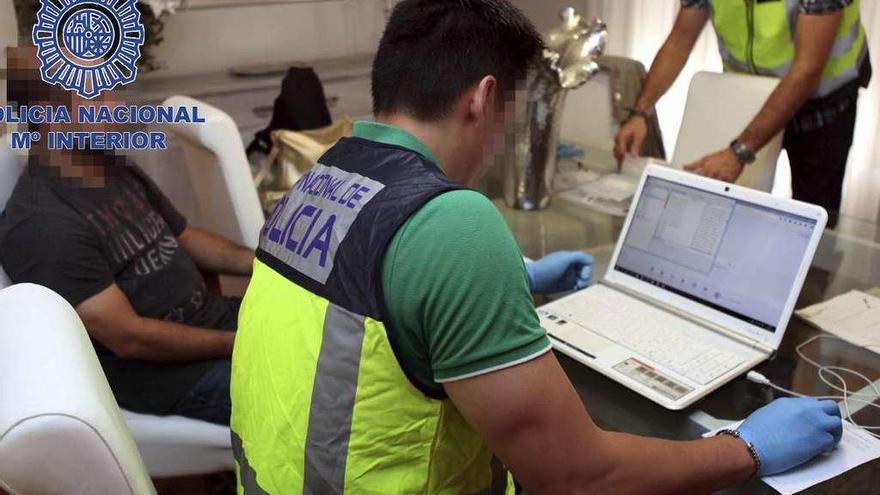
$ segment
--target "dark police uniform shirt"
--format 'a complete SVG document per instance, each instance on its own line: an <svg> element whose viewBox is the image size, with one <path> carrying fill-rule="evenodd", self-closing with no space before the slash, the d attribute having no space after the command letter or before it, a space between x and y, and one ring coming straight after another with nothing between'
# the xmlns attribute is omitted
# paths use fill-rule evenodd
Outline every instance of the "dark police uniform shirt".
<svg viewBox="0 0 880 495"><path fill-rule="evenodd" d="M87 188L75 183L74 179L60 177L58 168L31 162L19 180L0 219L0 262L14 283L36 283L47 287L60 294L74 307L116 283L140 316L217 329L235 330L239 302L209 292L195 263L179 246L177 238L186 227L186 220L145 174L135 165L114 157L105 157L106 182L103 188ZM204 374L211 363L165 364L121 359L99 343L93 341L106 375L120 405L131 410L161 414L168 411Z"/></svg>

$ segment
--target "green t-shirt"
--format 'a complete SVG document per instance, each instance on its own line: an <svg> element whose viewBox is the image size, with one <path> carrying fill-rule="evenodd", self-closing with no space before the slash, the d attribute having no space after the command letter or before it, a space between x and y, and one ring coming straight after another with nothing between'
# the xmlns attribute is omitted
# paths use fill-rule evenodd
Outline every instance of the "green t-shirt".
<svg viewBox="0 0 880 495"><path fill-rule="evenodd" d="M385 254L382 273L382 284L391 327L395 329L401 362L425 388L442 391L441 383L478 375L534 359L550 350L550 342L536 315L520 250L497 208L482 194L467 189L441 194L424 205L396 233ZM353 136L412 149L437 164L436 159L418 139L399 128L375 122L356 122Z"/></svg>

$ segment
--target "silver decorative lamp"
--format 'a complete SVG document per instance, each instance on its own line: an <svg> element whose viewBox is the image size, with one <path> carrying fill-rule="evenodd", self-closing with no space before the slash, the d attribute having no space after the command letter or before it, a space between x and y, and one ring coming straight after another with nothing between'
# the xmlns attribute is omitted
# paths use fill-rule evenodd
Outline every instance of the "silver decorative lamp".
<svg viewBox="0 0 880 495"><path fill-rule="evenodd" d="M517 94L514 126L506 137L503 156L505 201L508 206L518 209L531 210L546 208L550 201L550 189L556 167L556 157L563 106L567 92L583 85L600 70L596 60L604 52L607 35L606 24L600 20L587 21L570 6L560 11L561 25L547 33L545 42L546 46L541 58L529 71L524 87Z"/></svg>

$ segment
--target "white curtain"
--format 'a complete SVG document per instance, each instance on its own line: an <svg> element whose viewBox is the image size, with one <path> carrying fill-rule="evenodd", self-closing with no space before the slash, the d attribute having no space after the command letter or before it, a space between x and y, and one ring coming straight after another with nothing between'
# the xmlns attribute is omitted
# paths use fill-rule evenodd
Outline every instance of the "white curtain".
<svg viewBox="0 0 880 495"><path fill-rule="evenodd" d="M862 21L867 32L875 71L870 87L862 93L859 104L854 143L851 151L844 188L843 214L876 224L880 212L880 120L880 2L873 0L862 1ZM679 0L585 0L571 4L583 4L588 15L601 17L608 24L609 34L608 53L636 58L649 67L653 59L672 27L680 4ZM710 25L702 33L684 71L666 96L658 104L658 112L667 150L672 150L678 133L689 81L694 73L701 70L721 71L721 64L714 32Z"/></svg>
<svg viewBox="0 0 880 495"><path fill-rule="evenodd" d="M880 74L880 4L875 0L862 1L862 21L867 33L874 73L870 86L860 96L854 143L850 153L847 175L844 187L844 214L876 224L880 213L880 139Z"/></svg>

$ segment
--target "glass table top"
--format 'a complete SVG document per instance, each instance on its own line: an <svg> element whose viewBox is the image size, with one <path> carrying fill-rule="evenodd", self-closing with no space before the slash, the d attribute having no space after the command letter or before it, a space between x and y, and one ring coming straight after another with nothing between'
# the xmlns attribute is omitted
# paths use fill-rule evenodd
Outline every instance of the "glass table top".
<svg viewBox="0 0 880 495"><path fill-rule="evenodd" d="M693 439L725 422L743 419L750 413L778 396L768 388L747 381L743 375L683 411L670 411L558 352L558 358L595 421L603 428L670 439ZM594 277L601 277L605 272L625 219L597 212L556 197L548 208L540 211L524 211L508 208L501 199L494 199L519 244L524 255L535 260L556 250L582 250L595 256ZM875 225L844 216L836 229L824 233L796 307L800 308L826 300L854 289L867 290L880 285L880 229ZM793 317L777 355L755 368L775 383L804 394L825 395L833 392L820 381L816 369L797 356L794 347L820 332L798 318ZM859 370L880 387L880 354L838 340L821 338L805 347L804 351L812 360ZM813 487L804 493L813 494L880 493L880 460L876 460ZM769 494L777 492L758 480L753 480L720 493L726 494ZM868 407L853 416L863 425L880 425L880 414L877 409ZM850 386L860 389L865 385L854 380Z"/></svg>

